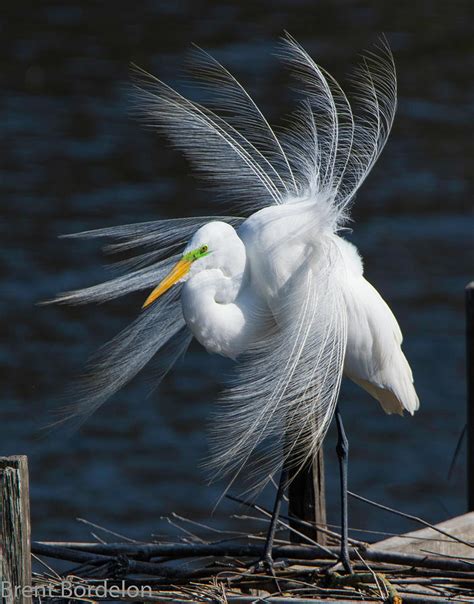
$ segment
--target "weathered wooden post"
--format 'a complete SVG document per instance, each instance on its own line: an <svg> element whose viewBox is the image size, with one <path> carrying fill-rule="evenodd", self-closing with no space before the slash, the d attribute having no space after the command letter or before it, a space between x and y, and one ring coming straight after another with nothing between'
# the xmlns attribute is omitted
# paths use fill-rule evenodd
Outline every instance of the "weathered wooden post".
<svg viewBox="0 0 474 604"><path fill-rule="evenodd" d="M319 531L315 525L325 528L326 522L325 483L324 474L324 460L323 447L321 447L317 455L315 455L312 463L295 477L290 484L288 495L289 499L289 512L290 518L294 518L312 523L313 526L302 525L301 523L290 520L290 526L324 546L326 540L326 536L324 532ZM291 533L291 542L301 542L302 540L297 534Z"/></svg>
<svg viewBox="0 0 474 604"><path fill-rule="evenodd" d="M28 465L26 456L12 456L10 457L0 457L0 504L1 508L0 539L0 603L5 604L31 604L31 546Z"/></svg>
<svg viewBox="0 0 474 604"><path fill-rule="evenodd" d="M467 484L468 506L468 511L474 511L474 281L467 285L466 290L466 366L467 392Z"/></svg>

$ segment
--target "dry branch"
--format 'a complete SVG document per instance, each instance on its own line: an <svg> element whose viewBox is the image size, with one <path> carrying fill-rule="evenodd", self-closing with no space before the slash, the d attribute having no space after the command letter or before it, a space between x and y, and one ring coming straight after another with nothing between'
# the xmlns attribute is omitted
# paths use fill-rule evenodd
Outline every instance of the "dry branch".
<svg viewBox="0 0 474 604"><path fill-rule="evenodd" d="M78 562L101 563L113 561L114 557L122 556L144 560L157 557L178 558L187 558L207 556L241 558L258 558L263 550L262 546L257 544L221 543L198 543L194 544L182 543L142 544L117 543L111 544L77 544L72 547L57 546L53 543L35 542L31 545L34 554ZM367 548L361 550L364 560L372 562L431 569L451 571L474 572L474 565L468 561L395 552ZM332 561L317 547L302 545L281 545L274 548L273 553L275 559L290 559ZM160 565L156 563L148 563L150 574L159 574ZM351 560L360 560L358 555L353 548L350 553ZM328 549L336 558L340 548L328 547ZM138 560L129 560L130 564L138 564ZM148 572L144 570L136 572Z"/></svg>

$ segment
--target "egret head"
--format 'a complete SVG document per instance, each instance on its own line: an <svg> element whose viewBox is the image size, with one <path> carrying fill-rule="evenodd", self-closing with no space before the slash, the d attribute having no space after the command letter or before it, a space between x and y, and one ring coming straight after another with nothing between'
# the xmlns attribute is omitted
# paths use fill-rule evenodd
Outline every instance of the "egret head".
<svg viewBox="0 0 474 604"><path fill-rule="evenodd" d="M239 262L240 250L236 250L236 246L244 247L232 226L223 222L214 221L202 226L194 235L186 247L182 257L167 276L162 280L146 299L143 308L148 307L176 283L185 281L201 271L216 268L220 268L229 272L229 268Z"/></svg>

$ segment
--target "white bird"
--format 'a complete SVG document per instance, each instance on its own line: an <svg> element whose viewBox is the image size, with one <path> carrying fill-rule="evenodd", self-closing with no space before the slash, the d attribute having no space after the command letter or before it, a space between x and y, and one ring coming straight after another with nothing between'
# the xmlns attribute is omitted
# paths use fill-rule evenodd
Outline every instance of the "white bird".
<svg viewBox="0 0 474 604"><path fill-rule="evenodd" d="M387 413L413 413L419 406L410 367L402 351L402 335L396 319L382 297L364 277L362 261L356 248L341 236L355 194L376 161L390 132L396 106L396 79L393 58L385 41L365 58L355 74L355 101L352 106L339 84L313 61L297 41L286 35L283 54L298 79L302 98L287 127L278 137L246 90L223 66L201 50L197 53L196 68L208 105L193 102L150 75L141 73L138 102L150 126L165 130L175 145L183 149L192 162L209 175L224 201L230 201L249 217L184 218L101 229L74 236L115 238L109 249L115 252L143 247L144 252L125 264L133 270L109 282L59 296L57 301L78 303L108 300L129 292L154 287L139 318L100 352L94 371L85 378L74 413L82 419L88 415L128 381L157 354L161 378L195 337L207 351L238 360L233 384L224 392L211 436L213 455L210 465L216 475L244 473L253 485L263 486L277 471L282 470L281 490L286 486L288 468L299 471L320 447L333 416L343 373L377 399ZM345 435L338 415L342 479L344 487ZM343 515L345 535L342 557L347 569L347 517ZM272 534L264 554L270 561Z"/></svg>

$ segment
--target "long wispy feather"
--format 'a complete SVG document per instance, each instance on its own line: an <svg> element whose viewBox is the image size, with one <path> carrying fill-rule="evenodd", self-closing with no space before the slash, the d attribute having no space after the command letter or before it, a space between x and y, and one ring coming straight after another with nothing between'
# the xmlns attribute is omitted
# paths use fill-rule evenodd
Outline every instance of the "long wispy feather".
<svg viewBox="0 0 474 604"><path fill-rule="evenodd" d="M156 365L154 380L159 383L179 357L183 355L192 340L192 336L185 324L179 303L180 289L179 287L168 297L164 298L144 312L130 325L104 346L91 358L86 372L75 384L70 394L69 404L60 409L58 424L68 423L67 425L74 428L79 426L107 400L124 386L160 352Z"/></svg>
<svg viewBox="0 0 474 604"><path fill-rule="evenodd" d="M176 147L183 151L196 167L200 171L209 177L209 181L217 190L222 200L245 210L264 207L272 203L283 203L282 178L275 178L275 168L252 144L241 132L211 110L186 98L154 76L136 68L136 101L137 107L144 117L145 123L154 128L163 129Z"/></svg>
<svg viewBox="0 0 474 604"><path fill-rule="evenodd" d="M289 154L299 161L303 154L306 163L309 158L313 165L311 172L317 172L317 179L311 180L311 173L305 178L308 188L306 194L315 195L319 192L328 191L336 193L343 178L352 148L354 128L354 121L351 106L343 90L334 78L319 66L291 36L287 35L284 41L282 56L289 65L305 99L306 106L310 109L312 115L304 117L301 124L301 113L297 118L297 125L293 132L290 129L290 141L292 135L299 138L300 151L294 155L289 150Z"/></svg>
<svg viewBox="0 0 474 604"><path fill-rule="evenodd" d="M269 173L284 196L292 196L298 193L298 186L288 157L275 131L249 93L233 74L207 52L196 46L196 51L193 55L190 65L192 75L200 86L201 93L204 92L206 105L214 111L225 118L228 124L245 137L252 146L263 165L270 169Z"/></svg>
<svg viewBox="0 0 474 604"><path fill-rule="evenodd" d="M386 142L392 125L396 107L396 75L394 61L386 40L382 38L376 52L367 53L353 75L353 106L337 81L314 61L289 34L284 38L281 55L290 67L304 99L301 107L297 109L286 132L278 136L250 95L240 83L222 64L200 49L194 54L192 63L197 83L208 102L208 107L192 101L152 75L136 68L136 104L147 125L164 131L176 146L181 149L217 189L216 197L247 213L274 203L278 204L302 199L323 197L337 209L342 225L347 217L347 208L379 156Z"/></svg>
<svg viewBox="0 0 474 604"><path fill-rule="evenodd" d="M367 53L363 58L361 65L354 72L353 79L356 88L354 96L358 118L355 122L354 131L354 151L351 155L348 170L349 180L346 195L349 201L364 181L380 155L386 143L393 124L397 105L397 84L395 64L390 48L386 39L382 37L376 51Z"/></svg>
<svg viewBox="0 0 474 604"><path fill-rule="evenodd" d="M103 247L105 253L112 254L126 252L139 249L148 250L131 257L116 261L113 266L122 271L129 271L146 267L154 264L157 270L165 265L157 262L164 258L169 260L169 256L181 251L195 232L203 225L214 220L219 220L237 227L245 219L231 216L203 216L172 219L167 219L95 229L61 236L62 238L77 239L104 239L112 240ZM80 291L80 304L89 301L96 301L96 298L87 299L87 291L93 293L102 289L105 293L109 287L102 283L100 287ZM52 301L61 302L76 302L71 291ZM151 286L147 278L139 289ZM148 275L147 271L143 271L143 275ZM132 277L133 273L128 273L128 277Z"/></svg>
<svg viewBox="0 0 474 604"><path fill-rule="evenodd" d="M127 273L127 274L93 286L60 294L51 302L63 304L85 304L93 302L105 302L125 295L136 291L140 291L151 287L163 279L180 258L182 254L178 254L171 257L142 268Z"/></svg>
<svg viewBox="0 0 474 604"><path fill-rule="evenodd" d="M346 216L346 209L378 158L386 142L392 126L396 108L396 98L397 90L395 64L387 42L382 38L377 49L378 53L372 52L363 57L361 64L352 75L354 106L352 106L342 88L332 76L314 62L308 53L288 34L284 41L282 56L290 66L305 98L302 109L297 111L286 138L288 146L287 153L295 166L300 166L299 176L306 186L306 195L316 197L318 192L330 192L334 205L338 208L342 223Z"/></svg>
<svg viewBox="0 0 474 604"><path fill-rule="evenodd" d="M321 445L332 418L337 400L342 376L347 334L347 320L343 297L344 272L338 250L329 241L322 241L318 251L319 260L312 254L306 257L300 268L292 277L282 298L278 316L285 319L241 359L234 383L223 395L210 427L212 456L206 465L216 478L229 474L236 476L245 466L245 476L252 490L260 490L283 465L298 472ZM229 439L228 426L232 426L232 438Z"/></svg>
<svg viewBox="0 0 474 604"><path fill-rule="evenodd" d="M218 217L205 216L177 219L168 219L96 229L61 236L64 238L77 239L103 238L114 241L105 246L105 251L110 253L123 252L140 248L153 250L115 263L128 272L124 275L93 286L59 294L49 303L72 304L86 304L92 302L106 302L133 292L150 288L162 279L182 255L182 251L190 238L201 226L213 220L221 220L235 226L241 224L243 218L226 216Z"/></svg>

